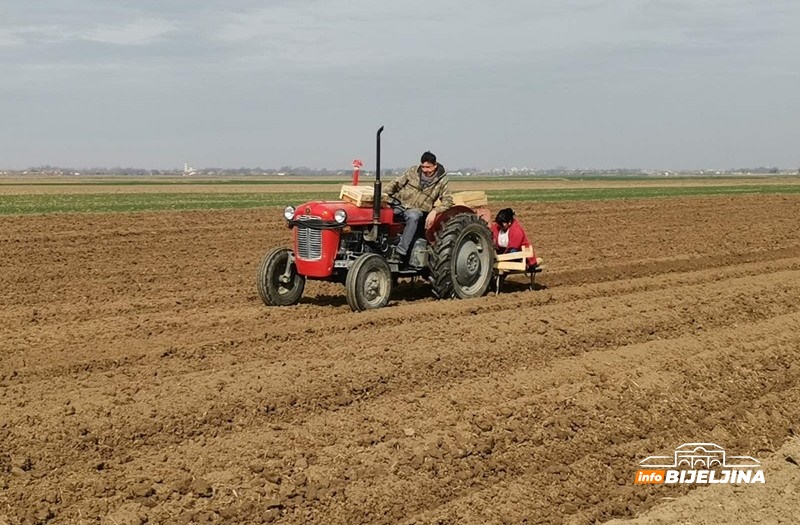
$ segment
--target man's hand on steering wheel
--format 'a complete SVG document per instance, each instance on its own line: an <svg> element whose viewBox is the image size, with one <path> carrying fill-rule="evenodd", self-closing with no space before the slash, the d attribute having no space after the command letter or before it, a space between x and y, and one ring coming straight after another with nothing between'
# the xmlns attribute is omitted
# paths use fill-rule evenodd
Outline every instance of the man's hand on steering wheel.
<svg viewBox="0 0 800 525"><path fill-rule="evenodd" d="M391 208L396 209L404 210L405 208L399 199L392 195L390 195L388 199L388 203Z"/></svg>

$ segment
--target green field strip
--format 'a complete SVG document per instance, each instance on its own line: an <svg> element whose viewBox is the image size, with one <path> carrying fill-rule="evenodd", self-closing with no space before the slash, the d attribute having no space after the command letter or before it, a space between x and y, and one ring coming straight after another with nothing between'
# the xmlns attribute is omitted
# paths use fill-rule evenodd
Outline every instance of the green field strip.
<svg viewBox="0 0 800 525"><path fill-rule="evenodd" d="M0 215L17 214L82 213L106 213L162 211L241 209L295 205L312 200L334 200L338 198L338 192L310 192L260 193L91 193L0 195ZM800 185L742 185L736 186L639 187L617 188L541 189L493 190L487 191L488 198L493 202L536 201L543 202L593 200L630 199L761 194L791 194L800 193Z"/></svg>
<svg viewBox="0 0 800 525"><path fill-rule="evenodd" d="M738 185L736 186L704 186L658 187L608 188L548 189L492 190L486 192L490 200L511 201L540 201L544 202L553 201L626 199L676 197L695 196L734 195L757 194L781 194L800 193L800 185Z"/></svg>
<svg viewBox="0 0 800 525"><path fill-rule="evenodd" d="M98 186L102 187L107 186L175 186L224 186L229 185L233 186L250 185L337 185L349 183L349 179L345 179L337 178L300 180L296 179L283 180L245 179L202 179L168 180L107 180L71 182L67 181L63 182L51 181L0 182L0 187L55 187L76 188Z"/></svg>
<svg viewBox="0 0 800 525"><path fill-rule="evenodd" d="M99 194L54 194L12 195L0 196L0 215L7 214L91 213L107 213L161 211L239 209L284 206L288 204L308 201L312 198L333 199L338 198L338 193L311 194L307 193L116 193L103 193Z"/></svg>

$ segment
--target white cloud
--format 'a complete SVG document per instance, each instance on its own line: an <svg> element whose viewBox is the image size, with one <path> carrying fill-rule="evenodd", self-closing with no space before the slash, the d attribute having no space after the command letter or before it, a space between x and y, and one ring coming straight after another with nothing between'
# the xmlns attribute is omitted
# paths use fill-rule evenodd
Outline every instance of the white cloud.
<svg viewBox="0 0 800 525"><path fill-rule="evenodd" d="M704 32L704 24L714 22L713 14L721 11L727 20L733 16L719 6L713 9L664 0L642 7L637 0L602 2L594 0L571 0L554 4L546 2L512 2L501 6L477 0L445 0L435 3L419 0L407 0L401 3L377 4L368 0L326 0L263 7L220 17L220 26L211 36L236 52L237 60L256 66L277 66L295 70L311 67L364 67L379 64L426 64L435 68L439 64L479 66L505 64L526 65L539 64L564 54L637 52L643 47L660 47L693 53L697 48L716 47L723 38L722 31ZM737 33L748 20L734 15L726 28Z"/></svg>
<svg viewBox="0 0 800 525"><path fill-rule="evenodd" d="M82 39L96 42L121 45L142 45L150 43L175 30L177 26L169 21L161 19L142 19L124 24L109 24L98 26L82 34Z"/></svg>
<svg viewBox="0 0 800 525"><path fill-rule="evenodd" d="M227 16L213 37L230 47L240 49L239 59L253 65L302 67L364 67L376 64L418 64L432 67L445 61L494 64L519 60L520 52L536 48L530 30L532 24L546 25L534 17L519 17L508 11L476 0L448 1L433 4L419 0L408 0L402 3L375 4L367 0L329 0L324 3L259 8ZM492 24L504 28L501 32L489 28Z"/></svg>
<svg viewBox="0 0 800 525"><path fill-rule="evenodd" d="M49 24L50 25L40 25L18 26L13 28L0 31L0 45L19 46L34 42L47 44L52 43L60 43L74 38L74 33L62 26Z"/></svg>
<svg viewBox="0 0 800 525"><path fill-rule="evenodd" d="M5 31L0 33L0 47L8 47L20 45L22 42L16 35L10 32Z"/></svg>
<svg viewBox="0 0 800 525"><path fill-rule="evenodd" d="M177 26L168 20L152 18L144 18L135 21L119 24L109 24L77 26L68 26L61 24L46 24L21 26L5 29L0 29L0 46L15 46L39 44L56 44L83 40L92 42L121 45L142 45L150 43L176 30Z"/></svg>

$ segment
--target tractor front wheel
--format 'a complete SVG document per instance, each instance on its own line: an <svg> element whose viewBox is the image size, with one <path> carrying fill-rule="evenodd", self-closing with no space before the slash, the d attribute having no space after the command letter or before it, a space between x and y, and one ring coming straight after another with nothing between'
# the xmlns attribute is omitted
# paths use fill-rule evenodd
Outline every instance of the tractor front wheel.
<svg viewBox="0 0 800 525"><path fill-rule="evenodd" d="M392 276L391 271L385 259L377 254L371 253L359 256L348 271L345 282L347 302L353 311L361 311L380 308L388 303L392 288Z"/></svg>
<svg viewBox="0 0 800 525"><path fill-rule="evenodd" d="M258 267L257 280L257 288L259 296L266 306L286 306L296 304L301 298L306 281L305 276L299 275L293 260L293 252L287 248L275 248L268 252L262 259Z"/></svg>

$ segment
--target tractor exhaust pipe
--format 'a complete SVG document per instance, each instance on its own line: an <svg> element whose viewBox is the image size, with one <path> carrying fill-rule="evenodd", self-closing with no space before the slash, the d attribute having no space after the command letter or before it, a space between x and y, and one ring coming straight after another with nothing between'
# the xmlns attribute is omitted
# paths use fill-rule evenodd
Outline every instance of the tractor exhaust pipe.
<svg viewBox="0 0 800 525"><path fill-rule="evenodd" d="M382 202L382 186L380 178L381 172L381 134L384 129L383 125L377 130L376 139L376 169L374 189L373 200L373 222L377 225L380 221L380 211Z"/></svg>

